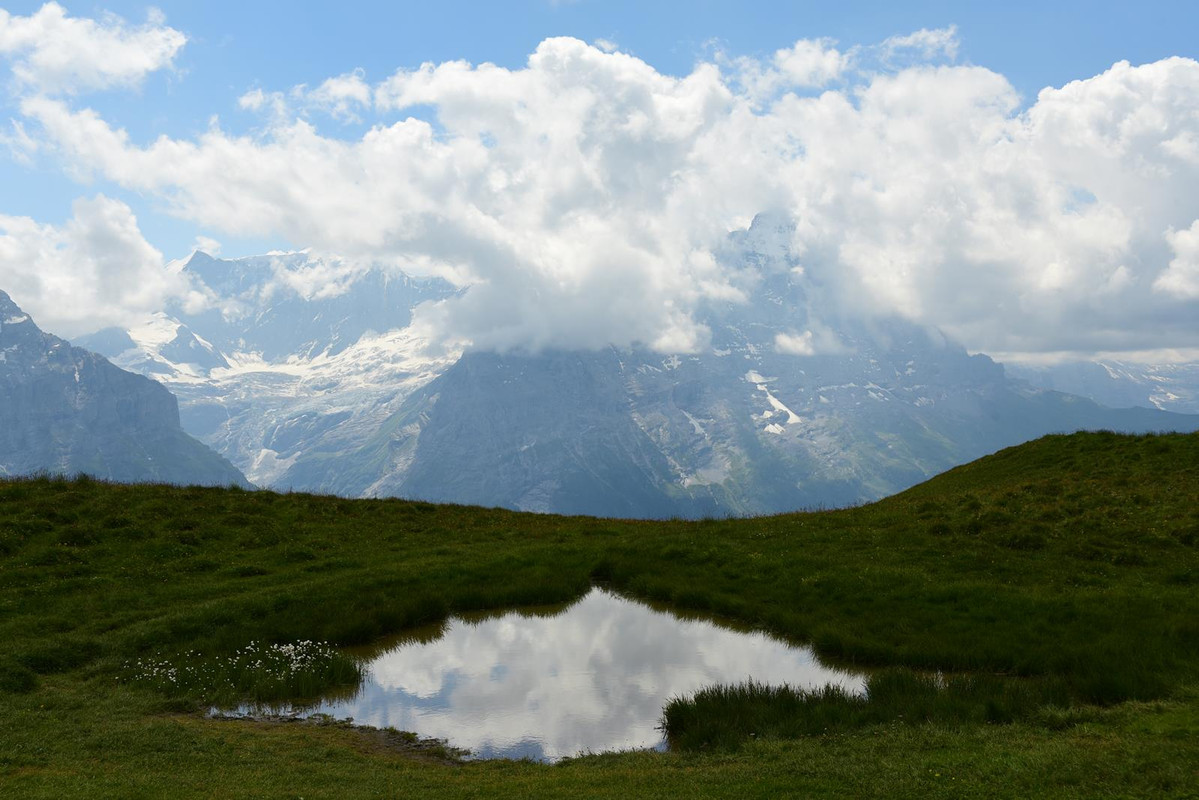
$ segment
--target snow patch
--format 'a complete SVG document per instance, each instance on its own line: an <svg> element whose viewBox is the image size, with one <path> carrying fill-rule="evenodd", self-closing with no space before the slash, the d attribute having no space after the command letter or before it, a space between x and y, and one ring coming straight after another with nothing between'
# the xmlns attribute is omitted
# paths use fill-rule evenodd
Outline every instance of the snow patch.
<svg viewBox="0 0 1199 800"><path fill-rule="evenodd" d="M299 451L288 458L280 458L278 452L264 447L254 458L245 475L254 483L260 485L268 485L273 483L283 476L299 457Z"/></svg>
<svg viewBox="0 0 1199 800"><path fill-rule="evenodd" d="M775 411L787 413L787 425L800 423L802 419L770 392L767 386L767 382L778 380L774 378L768 378L761 376L756 370L750 370L745 375L745 380L754 384L757 390L765 393L768 402Z"/></svg>
<svg viewBox="0 0 1199 800"><path fill-rule="evenodd" d="M694 431L699 435L706 437L707 435L705 430L697 419L685 410L680 409L681 413L686 417L693 427Z"/></svg>
<svg viewBox="0 0 1199 800"><path fill-rule="evenodd" d="M162 347L168 345L175 339L182 324L164 313L156 312L128 330L129 337L140 347L149 353L158 355Z"/></svg>
<svg viewBox="0 0 1199 800"><path fill-rule="evenodd" d="M767 400L776 411L782 412L787 414L787 424L790 425L799 423L803 420L788 407L780 401L763 386L757 387L766 393Z"/></svg>

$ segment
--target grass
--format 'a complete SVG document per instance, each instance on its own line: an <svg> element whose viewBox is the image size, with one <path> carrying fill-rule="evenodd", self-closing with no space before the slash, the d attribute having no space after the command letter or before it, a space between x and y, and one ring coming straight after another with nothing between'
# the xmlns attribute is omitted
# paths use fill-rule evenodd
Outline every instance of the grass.
<svg viewBox="0 0 1199 800"><path fill-rule="evenodd" d="M644 522L544 516L414 502L42 479L0 482L0 794L7 796L358 796L419 792L435 796L691 795L772 796L791 793L875 796L1195 796L1199 743L1199 435L1131 437L1100 433L1048 437L962 467L902 494L861 508L743 520ZM674 705L676 753L600 755L555 766L496 762L448 766L389 749L354 729L219 722L196 713L211 698L300 695L353 676L306 669L300 684L267 686L228 665L253 642L264 651L306 641L356 645L456 613L570 601L597 583L683 611L715 614L813 645L826 660L884 668L865 700L760 687L719 687ZM134 679L138 660L196 674L179 685Z"/></svg>
<svg viewBox="0 0 1199 800"><path fill-rule="evenodd" d="M295 643L266 645L254 641L228 655L209 657L195 651L188 651L175 657L140 658L126 668L126 680L154 688L169 696L192 699L206 705L233 706L240 704L263 705L315 699L330 693L355 689L363 676L362 668L356 660L325 643L301 641Z"/></svg>
<svg viewBox="0 0 1199 800"><path fill-rule="evenodd" d="M866 695L855 695L833 684L813 691L750 683L705 688L691 698L675 698L664 709L663 726L672 747L687 750L736 749L750 739L792 739L850 731L891 723L950 726L1011 723L1017 720L1069 719L1056 712L1071 706L1069 693L1062 681L1017 679L975 674L947 676L917 673L905 668L888 668L868 677Z"/></svg>

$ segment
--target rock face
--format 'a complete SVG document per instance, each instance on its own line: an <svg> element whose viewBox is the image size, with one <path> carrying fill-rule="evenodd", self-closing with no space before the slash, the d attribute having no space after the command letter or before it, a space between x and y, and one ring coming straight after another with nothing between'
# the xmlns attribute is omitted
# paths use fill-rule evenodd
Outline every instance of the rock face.
<svg viewBox="0 0 1199 800"><path fill-rule="evenodd" d="M86 341L124 366L163 381L181 398L184 426L265 486L355 496L397 496L550 512L635 517L759 514L866 502L906 488L952 466L1047 433L1100 428L1122 431L1199 430L1199 417L1153 409L1116 409L1009 378L1002 365L903 319L839 307L790 249L792 224L788 219L763 215L749 228L732 234L718 257L732 270L743 302L712 303L696 313L711 332L711 345L699 353L670 355L632 348L542 353L431 352L410 324L414 305L452 297L453 287L376 268L359 272L337 287L312 290L308 277L339 272L306 253L218 261L198 253L183 267L220 310L193 314L171 307L127 331L107 331Z"/></svg>
<svg viewBox="0 0 1199 800"><path fill-rule="evenodd" d="M231 463L181 430L176 398L161 384L118 368L102 357L43 332L4 292L0 291L0 475L20 475L41 472L73 474L82 473L112 481L249 486L244 477Z"/></svg>
<svg viewBox="0 0 1199 800"><path fill-rule="evenodd" d="M894 493L958 464L1047 433L1083 429L1109 429L1128 432L1199 429L1199 418L1145 409L1112 410L1079 397L1024 387L1006 378L999 364L915 332L886 349L867 341L855 342L855 354L803 360L737 347L723 356L666 357L644 352L548 353L532 356L469 353L429 385L412 394L369 445L319 465L301 462L290 473L299 482L346 495L390 495L563 513L644 517L749 515L855 504Z"/></svg>
<svg viewBox="0 0 1199 800"><path fill-rule="evenodd" d="M748 302L703 308L702 320L712 332L712 347L701 353L670 355L628 349L530 354L468 353L428 384L414 391L364 446L321 461L300 459L287 475L298 484L345 495L389 495L562 513L646 517L762 514L867 502L903 489L963 462L1048 433L1093 428L1132 432L1199 429L1199 417L1145 409L1112 410L1077 396L1036 389L1008 378L1002 365L902 319L837 312L821 295L818 280L802 271L788 249L788 222L763 216L749 229L733 236L723 257L743 268L740 288Z"/></svg>

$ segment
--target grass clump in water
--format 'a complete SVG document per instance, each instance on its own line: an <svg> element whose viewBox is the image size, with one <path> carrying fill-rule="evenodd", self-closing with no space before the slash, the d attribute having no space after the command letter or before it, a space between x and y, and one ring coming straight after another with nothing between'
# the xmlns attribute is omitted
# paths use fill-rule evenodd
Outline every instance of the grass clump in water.
<svg viewBox="0 0 1199 800"><path fill-rule="evenodd" d="M842 732L880 725L959 724L1004 724L1032 717L1046 707L1067 706L1070 697L1063 681L1019 679L982 675L941 676L917 673L904 667L882 670L867 679L865 694L855 694L833 684L812 691L750 682L704 688L691 698L674 698L664 709L662 727L672 747L681 750L734 750L750 739L791 739Z"/></svg>
<svg viewBox="0 0 1199 800"><path fill-rule="evenodd" d="M131 682L149 686L169 695L217 705L233 705L241 703L266 704L313 698L339 688L356 687L364 675L359 662L325 643L306 640L288 644L267 644L254 641L229 655L207 658L192 649L175 658L158 657L138 660L128 665L128 675Z"/></svg>

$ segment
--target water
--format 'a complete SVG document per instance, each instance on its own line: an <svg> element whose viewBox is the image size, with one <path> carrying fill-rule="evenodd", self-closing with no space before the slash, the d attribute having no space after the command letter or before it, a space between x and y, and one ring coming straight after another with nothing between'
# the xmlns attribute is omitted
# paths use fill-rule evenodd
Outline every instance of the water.
<svg viewBox="0 0 1199 800"><path fill-rule="evenodd" d="M659 726L662 708L673 696L685 696L711 684L754 681L808 688L834 683L856 693L864 690L864 678L819 664L810 648L792 646L760 633L739 632L704 620L683 619L596 588L581 600L551 615L514 612L475 620L449 619L439 635L404 641L372 658L359 692L351 699L328 700L310 711L378 727L388 726L446 740L477 758L530 758L547 761L589 752L665 747Z"/></svg>

